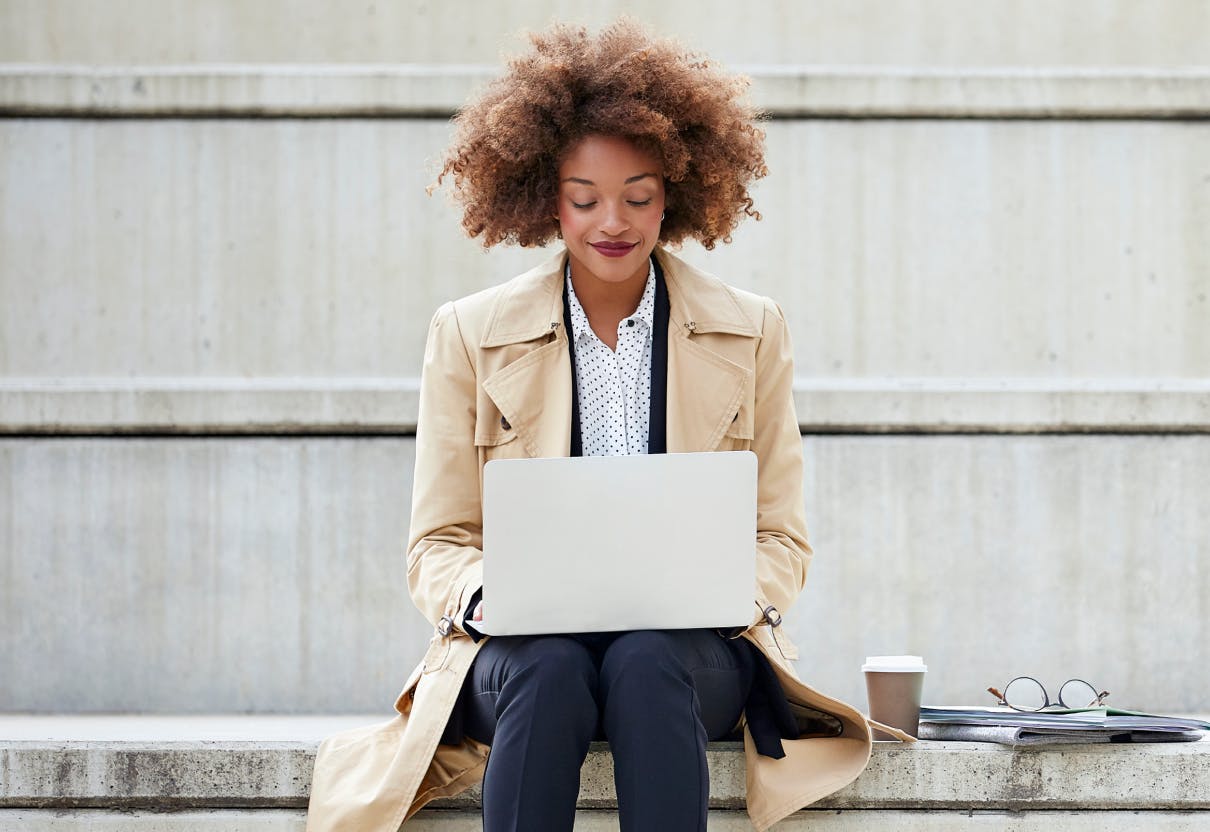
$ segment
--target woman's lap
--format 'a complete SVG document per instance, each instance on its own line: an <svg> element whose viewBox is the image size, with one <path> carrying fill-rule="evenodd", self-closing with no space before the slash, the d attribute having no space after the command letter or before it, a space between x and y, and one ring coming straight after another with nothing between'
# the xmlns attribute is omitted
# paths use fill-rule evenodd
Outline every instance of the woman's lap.
<svg viewBox="0 0 1210 832"><path fill-rule="evenodd" d="M588 689L598 714L596 738L609 739L601 717L608 696L629 696L626 690L635 690L635 698L658 694L660 685L625 686L620 682L631 672L640 679L657 670L688 677L696 695L684 706L696 709L709 740L725 738L737 723L752 682L751 654L741 643L728 641L713 630L648 631L489 638L481 648L469 672L460 702L463 731L474 738L491 744L495 733L501 689L511 680L522 686L548 684L572 691ZM650 703L636 702L634 708Z"/></svg>

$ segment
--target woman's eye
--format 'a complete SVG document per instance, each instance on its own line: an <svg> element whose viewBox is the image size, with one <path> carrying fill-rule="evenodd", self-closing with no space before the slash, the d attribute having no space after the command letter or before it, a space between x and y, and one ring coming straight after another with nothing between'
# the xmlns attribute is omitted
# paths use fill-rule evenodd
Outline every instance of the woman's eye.
<svg viewBox="0 0 1210 832"><path fill-rule="evenodd" d="M653 201L649 198L641 201L636 201L632 200L628 201L630 205L637 207L641 207L649 205Z"/></svg>
<svg viewBox="0 0 1210 832"><path fill-rule="evenodd" d="M587 209L595 205L595 201L590 202L581 204L574 201L572 201L572 204L575 208L583 210L583 209Z"/></svg>

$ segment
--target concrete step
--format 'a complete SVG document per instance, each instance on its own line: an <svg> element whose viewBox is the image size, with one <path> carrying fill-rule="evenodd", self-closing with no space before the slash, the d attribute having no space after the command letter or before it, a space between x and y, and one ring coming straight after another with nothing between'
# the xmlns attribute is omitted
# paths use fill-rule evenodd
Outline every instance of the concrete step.
<svg viewBox="0 0 1210 832"><path fill-rule="evenodd" d="M63 717L0 715L0 832L12 830L190 830L303 830L314 752L321 738L335 731L380 720L378 715L338 717L258 716L156 717L147 716ZM1210 738L1197 743L1013 749L993 744L933 742L876 744L870 766L855 783L777 827L786 830L852 830L884 824L916 829L1193 829L1210 824ZM745 830L743 753L739 743L716 743L710 749L712 830ZM591 831L617 828L611 758L605 745L595 744L583 769L577 828ZM474 789L424 810L410 829L477 830L480 793Z"/></svg>
<svg viewBox="0 0 1210 832"><path fill-rule="evenodd" d="M423 160L438 158L449 137L442 119L92 117L70 118L0 118L0 310L0 372L24 398L8 429L26 431L41 422L37 408L60 392L84 406L45 414L96 431L109 419L130 430L156 429L182 415L193 429L240 430L231 417L263 419L267 431L316 418L321 427L355 425L364 418L389 430L411 421L406 398L419 375L427 325L439 303L500 282L544 260L548 253L513 247L487 253L463 234L453 204L424 193L432 178ZM956 118L780 119L767 123L769 176L753 196L765 219L737 228L734 244L708 253L686 245L684 257L737 285L775 298L787 313L800 376L842 395L848 383L896 394L896 378L978 392L1010 378L1059 392L1157 392L1160 405L1170 398L1164 385L1204 403L1196 382L1210 376L1209 248L1203 245L1210 163L1210 120L1186 121ZM1168 426L1192 411L1178 401L1158 412L1155 400L1143 400L1143 421ZM1075 395L1076 413L1092 428L1120 424L1126 401L1099 418ZM853 404L826 414L837 425L864 421L863 402ZM1026 421L1047 430L1057 416L1034 404ZM234 391L256 397L226 416ZM997 401L978 422L995 424L1005 403ZM213 410L197 402L213 388L222 398ZM369 393L380 399L366 417L358 410ZM278 309L271 331L262 324L265 308ZM942 409L930 417L943 423L955 414Z"/></svg>
<svg viewBox="0 0 1210 832"><path fill-rule="evenodd" d="M0 438L0 615L9 637L0 641L0 710L29 712L308 713L370 712L388 707L433 633L407 597L401 541L406 540L415 439L394 437L87 438ZM1025 672L1049 682L1078 676L1108 688L1123 707L1179 712L1210 711L1205 682L1210 646L1210 436L977 435L973 436L805 436L805 507L815 555L802 597L787 613L784 629L800 647L800 673L824 691L859 704L866 701L860 666L866 654L923 654L931 667L924 695L933 702L990 702L984 690ZM1060 620L1065 638L1047 635Z"/></svg>
<svg viewBox="0 0 1210 832"><path fill-rule="evenodd" d="M192 116L450 117L474 92L501 72L496 65L410 64L384 65L261 64L88 66L44 64L0 64L0 113L13 115ZM1204 117L1210 108L1210 69L1203 67L1160 68L980 67L827 66L792 64L734 66L751 79L753 102L770 116L782 118L1126 118L1159 119Z"/></svg>
<svg viewBox="0 0 1210 832"><path fill-rule="evenodd" d="M872 829L893 829L908 832L949 832L953 830L985 830L995 832L1131 832L1142 829L1160 832L1193 832L1206 829L1210 819L1205 811L1046 811L1010 812L991 810L952 811L912 810L807 810L791 816L774 827L774 832L865 832ZM305 832L305 810L211 810L178 812L66 810L0 810L0 832L226 832ZM482 832L482 821L477 811L423 811L404 827L402 832ZM616 811L583 810L576 813L576 832L614 832L620 827ZM752 827L743 811L711 811L708 822L709 832L751 832Z"/></svg>
<svg viewBox="0 0 1210 832"><path fill-rule="evenodd" d="M237 378L183 376L174 378L0 377L0 435L194 435L217 434L296 436L338 433L370 436L416 432L420 378L279 377ZM1205 433L1210 422L1210 379L981 378L801 378L793 386L800 429L806 433L1090 433Z"/></svg>
<svg viewBox="0 0 1210 832"><path fill-rule="evenodd" d="M740 15L730 0L673 0L663 3L570 3L565 0L533 0L504 4L444 5L418 0L394 0L388 3L355 3L326 0L271 0L250 4L241 0L212 0L198 4L166 4L159 0L124 0L119 4L55 0L5 0L5 26L0 27L0 54L19 61L107 64L133 60L156 63L329 61L334 63L419 61L498 62L500 51L512 52L524 46L524 31L544 28L554 19L598 28L612 21L621 10L628 10L663 34L675 35L720 61L780 63L803 60L851 63L895 63L939 66L1065 63L1071 65L1206 64L1205 36L1210 20L1204 0L1167 0L1145 3L1134 0L1016 0L1010 3L972 3L967 0L916 0L910 3L888 3L883 0L782 0L745 4Z"/></svg>
<svg viewBox="0 0 1210 832"><path fill-rule="evenodd" d="M455 206L425 194L449 135L447 117L488 70L453 66L88 66L0 64L0 307L0 432L410 430L426 327L436 306L529 268L545 254L509 246L488 255L463 233ZM1210 152L1210 69L1023 69L781 66L754 68L754 98L779 116L767 123L769 176L752 191L764 219L737 228L734 244L707 253L690 244L682 255L728 280L779 300L792 328L807 429L1009 429L1030 430L1206 429L1210 332L1205 326L1210 249L1202 245ZM263 326L266 308L276 309L273 329Z"/></svg>

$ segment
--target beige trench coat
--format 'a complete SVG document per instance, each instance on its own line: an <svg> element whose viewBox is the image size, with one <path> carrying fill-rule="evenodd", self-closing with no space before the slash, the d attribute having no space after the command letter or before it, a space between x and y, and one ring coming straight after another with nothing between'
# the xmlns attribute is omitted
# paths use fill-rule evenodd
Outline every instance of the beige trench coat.
<svg viewBox="0 0 1210 832"><path fill-rule="evenodd" d="M420 403L407 574L412 598L435 628L426 656L404 684L389 722L331 736L321 744L314 767L307 831L391 832L430 800L458 793L481 780L489 748L467 737L458 747L437 744L478 647L462 629L467 603L481 583L481 474L489 459L566 456L570 453L571 373L562 309L563 251L546 263L506 283L441 307L432 321L426 346ZM666 278L670 307L667 359L667 451L673 452L752 450L758 455L757 581L751 627L743 634L769 658L804 732L801 739L783 742L787 756L779 761L758 755L746 730L747 812L758 830L847 785L866 767L872 747L868 720L852 706L818 693L799 679L790 663L797 652L777 623L801 591L811 556L803 510L801 438L792 400L792 351L782 311L771 300L731 288L657 247L656 253Z"/></svg>

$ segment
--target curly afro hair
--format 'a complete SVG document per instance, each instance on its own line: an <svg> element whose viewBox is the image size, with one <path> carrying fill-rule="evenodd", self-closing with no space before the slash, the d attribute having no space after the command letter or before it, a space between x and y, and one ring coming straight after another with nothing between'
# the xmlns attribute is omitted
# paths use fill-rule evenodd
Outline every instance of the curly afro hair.
<svg viewBox="0 0 1210 832"><path fill-rule="evenodd" d="M624 137L663 161L667 209L659 241L675 244L692 237L711 250L717 241L730 242L730 234L744 215L761 219L748 192L749 184L767 174L759 113L746 101L747 78L728 74L671 39L654 39L635 21L624 17L592 38L583 27L556 25L545 32L531 35L532 51L509 61L506 72L455 116L456 134L436 183L452 175L454 198L463 204L463 229L489 247L502 242L541 247L559 235L559 225L554 216L558 190L557 169L565 153L587 135Z"/></svg>

